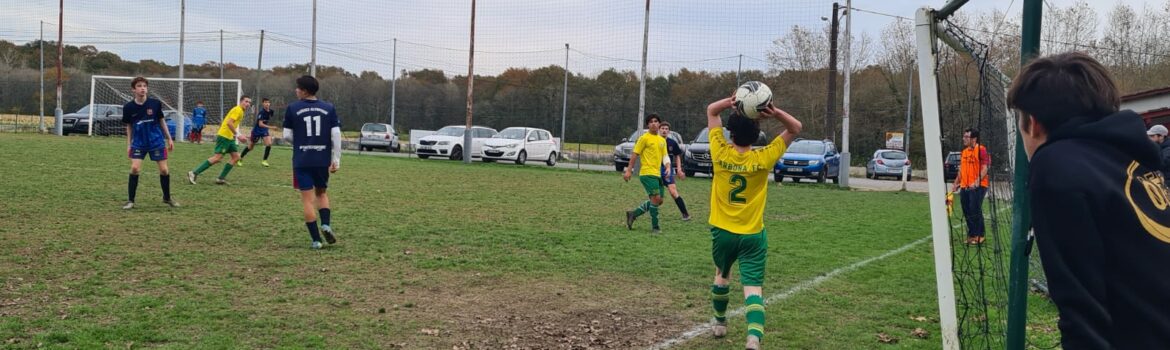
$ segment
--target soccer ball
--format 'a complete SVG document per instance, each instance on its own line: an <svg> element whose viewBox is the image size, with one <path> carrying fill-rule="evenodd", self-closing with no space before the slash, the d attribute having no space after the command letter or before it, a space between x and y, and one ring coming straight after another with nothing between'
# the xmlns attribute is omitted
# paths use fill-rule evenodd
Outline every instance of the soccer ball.
<svg viewBox="0 0 1170 350"><path fill-rule="evenodd" d="M761 115L760 111L764 110L772 100L772 93L769 87L763 83L758 81L750 81L741 85L735 92L735 103L734 107L739 114L751 119L756 119Z"/></svg>

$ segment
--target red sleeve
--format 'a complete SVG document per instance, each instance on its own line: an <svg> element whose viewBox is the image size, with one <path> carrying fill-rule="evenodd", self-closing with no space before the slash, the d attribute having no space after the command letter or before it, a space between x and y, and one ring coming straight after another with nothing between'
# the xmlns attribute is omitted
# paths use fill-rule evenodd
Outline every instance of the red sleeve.
<svg viewBox="0 0 1170 350"><path fill-rule="evenodd" d="M989 155L985 147L981 147L980 150L980 154L979 156L981 165L984 165L989 166L991 162L990 156Z"/></svg>

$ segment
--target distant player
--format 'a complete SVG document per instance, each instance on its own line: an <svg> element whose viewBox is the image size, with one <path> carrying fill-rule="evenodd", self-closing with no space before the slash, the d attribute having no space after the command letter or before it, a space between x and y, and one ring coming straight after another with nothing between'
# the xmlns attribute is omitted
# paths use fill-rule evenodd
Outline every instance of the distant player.
<svg viewBox="0 0 1170 350"><path fill-rule="evenodd" d="M762 294L768 246L767 235L763 220L770 171L802 128L801 122L785 112L770 105L760 116L776 118L786 130L765 147L753 151L751 145L760 137L759 122L734 113L727 119L732 145L724 137L720 113L734 105L734 96L711 103L707 110L710 146L713 165L710 218L712 241L712 255L716 268L711 294L716 322L711 331L716 338L726 335L726 312L729 294L729 277L732 266L738 259L745 300L747 327L746 350L759 349L764 334L765 310Z"/></svg>
<svg viewBox="0 0 1170 350"><path fill-rule="evenodd" d="M231 158L230 162L226 163L221 173L217 179L215 184L224 185L229 184L225 179L233 168L233 164L239 160L239 142L246 142L247 138L239 133L239 126L244 116L244 111L251 106L252 100L249 96L244 95L237 106L233 107L224 118L217 134L215 150L213 155L195 169L187 174L190 184L196 184L197 176L221 160L224 154L230 154Z"/></svg>
<svg viewBox="0 0 1170 350"><path fill-rule="evenodd" d="M271 104L268 98L262 98L262 109L258 111L255 124L251 132L251 136L247 147L242 153L239 160L236 163L237 166L243 166L242 160L253 148L258 140L263 140L265 145L264 155L261 163L265 168L270 166L267 160L270 153L272 141L269 131L269 123L272 115Z"/></svg>
<svg viewBox="0 0 1170 350"><path fill-rule="evenodd" d="M296 80L295 92L299 100L289 105L286 110L283 128L283 139L293 145L293 187L300 191L305 224L312 240L311 249L318 249L322 248L321 237L322 232L326 242L332 244L336 242L330 223L331 211L327 191L330 174L339 170L341 151L341 140L340 121L332 104L318 100L315 96L319 88L318 80L310 76L302 76ZM320 232L318 228L318 209L320 216Z"/></svg>
<svg viewBox="0 0 1170 350"><path fill-rule="evenodd" d="M685 177L682 168L682 159L683 152L680 146L675 140L670 138L670 124L664 120L660 125L659 135L662 135L666 139L667 145L667 155L671 160L671 164L663 164L661 167L661 177L665 185L667 190L674 200L680 211L683 221L690 221L690 216L685 203L679 193L676 184L676 177L679 181Z"/></svg>
<svg viewBox="0 0 1170 350"><path fill-rule="evenodd" d="M633 165L640 159L639 181L642 185L649 198L633 210L626 212L626 220L627 228L632 230L632 226L636 218L645 213L650 212L652 227L651 233L656 234L660 233L658 210L663 201L662 197L663 189L661 170L662 161L666 153L666 142L664 138L658 135L661 118L655 114L650 114L645 121L647 131L638 138L629 162L630 166L626 168L622 178L628 182L632 176Z"/></svg>
<svg viewBox="0 0 1170 350"><path fill-rule="evenodd" d="M131 161L131 166L128 184L128 200L123 209L132 209L135 205L135 200L142 160L149 154L150 158L158 164L160 175L160 183L163 193L163 202L172 207L181 206L170 196L170 183L169 168L167 162L168 152L173 149L174 144L166 124L163 120L164 116L161 102L157 99L148 98L148 81L142 77L136 77L131 82L134 98L124 105L122 121L126 128L128 155Z"/></svg>
<svg viewBox="0 0 1170 350"><path fill-rule="evenodd" d="M200 100L196 102L196 106L192 111L192 124L188 140L197 144L202 144L203 135L202 132L206 122L206 117L207 111L204 107L204 103Z"/></svg>

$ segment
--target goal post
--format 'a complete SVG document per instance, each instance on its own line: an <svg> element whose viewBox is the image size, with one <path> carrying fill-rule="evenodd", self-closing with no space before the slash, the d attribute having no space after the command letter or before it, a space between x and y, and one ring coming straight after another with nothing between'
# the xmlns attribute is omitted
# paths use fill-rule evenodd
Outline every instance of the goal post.
<svg viewBox="0 0 1170 350"><path fill-rule="evenodd" d="M165 109L164 116L175 129L171 131L177 140L182 141L186 139L186 132L192 127L188 125L196 101L203 101L207 112L205 125L216 125L222 120L224 112L230 110L243 94L241 79L216 79L147 77L149 84L149 96L158 99ZM122 106L134 98L131 84L135 76L116 76L94 75L91 79L91 90L88 111L88 135L107 135L122 134L120 120ZM220 94L221 85L224 93ZM178 119L178 115L185 116Z"/></svg>

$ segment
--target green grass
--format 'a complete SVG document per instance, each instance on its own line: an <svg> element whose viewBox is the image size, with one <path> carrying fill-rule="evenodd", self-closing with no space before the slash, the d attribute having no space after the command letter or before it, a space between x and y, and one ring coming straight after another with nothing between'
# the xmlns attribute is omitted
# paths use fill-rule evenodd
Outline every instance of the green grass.
<svg viewBox="0 0 1170 350"><path fill-rule="evenodd" d="M640 187L615 175L538 167L346 155L341 169L331 180L330 193L339 243L321 251L309 251L297 193L290 188L289 149L274 148L270 168L260 168L258 151L230 174L231 186L211 185L221 165L204 172L199 185L186 185L183 174L211 154L212 145L179 144L171 156L173 193L184 207L172 210L161 204L155 164L146 161L134 211L122 211L128 168L123 139L0 134L6 197L0 207L0 337L2 347L21 348L273 348L552 348L561 346L639 348L673 337L710 317L709 291L712 275L707 217L710 182L706 179L685 179L679 187L697 221L682 222L673 203L662 207L663 236L648 235L648 218L639 219L634 232L625 230L622 213L645 199ZM938 349L940 344L932 254L928 243L846 274L768 306L766 348L858 349L888 347L877 340L880 333L899 339L897 348ZM840 191L833 186L771 184L765 221L769 228L769 254L765 294L777 293L833 270L895 249L930 234L925 194ZM743 316L731 319L731 334L725 341L700 337L678 347L686 349L735 348L742 345ZM739 283L733 282L731 309L743 306ZM925 340L909 335L916 327L927 331Z"/></svg>

